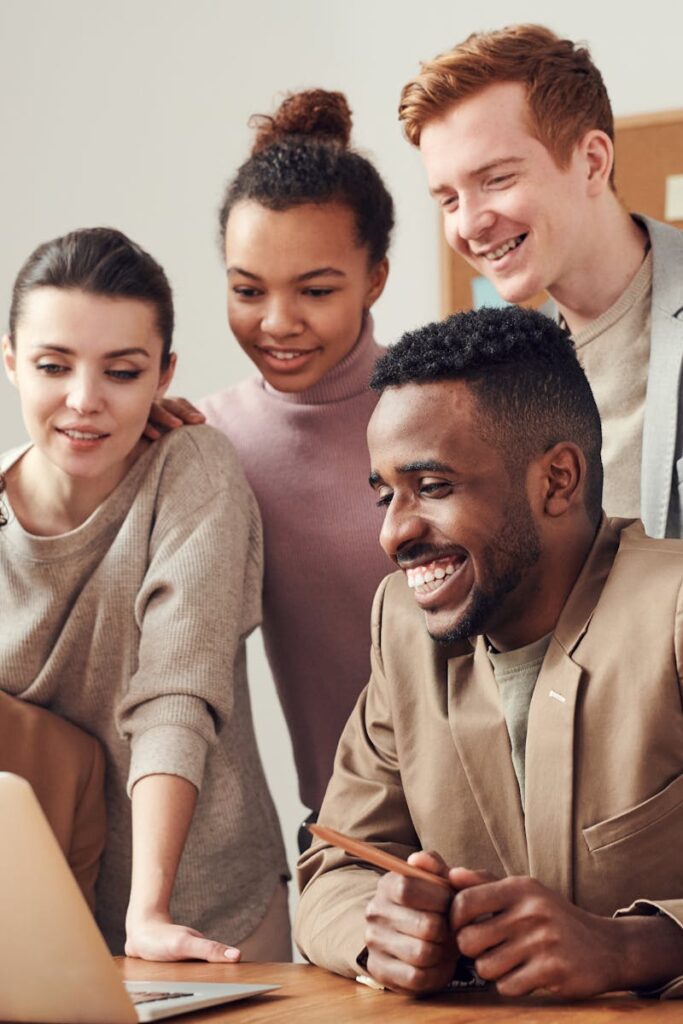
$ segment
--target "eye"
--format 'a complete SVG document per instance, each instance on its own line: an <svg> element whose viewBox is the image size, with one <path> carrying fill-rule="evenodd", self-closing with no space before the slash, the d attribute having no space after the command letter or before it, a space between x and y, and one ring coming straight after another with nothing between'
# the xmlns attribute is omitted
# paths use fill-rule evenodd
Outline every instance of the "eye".
<svg viewBox="0 0 683 1024"><path fill-rule="evenodd" d="M379 496L375 504L379 507L385 508L389 506L393 496L393 492L391 490L384 488L380 488L377 492Z"/></svg>
<svg viewBox="0 0 683 1024"><path fill-rule="evenodd" d="M105 371L108 376L116 380L124 381L137 379L143 371L135 369L128 370L118 369L110 369Z"/></svg>
<svg viewBox="0 0 683 1024"><path fill-rule="evenodd" d="M60 375L63 373L68 371L68 367L62 364L58 364L47 362L41 362L36 364L36 369L41 372L47 375Z"/></svg>
<svg viewBox="0 0 683 1024"><path fill-rule="evenodd" d="M512 184L515 177L514 173L506 173L508 174L498 175L490 179L487 183L487 187L494 189L502 189Z"/></svg>
<svg viewBox="0 0 683 1024"><path fill-rule="evenodd" d="M242 298L251 299L261 296L263 294L261 290L251 286L241 285L232 287L233 292Z"/></svg>
<svg viewBox="0 0 683 1024"><path fill-rule="evenodd" d="M303 290L303 294L309 297L316 298L323 298L332 294L336 289L328 287L309 287Z"/></svg>
<svg viewBox="0 0 683 1024"><path fill-rule="evenodd" d="M426 480L420 482L419 490L421 495L432 498L439 498L444 497L451 493L452 486L448 481L438 480Z"/></svg>
<svg viewBox="0 0 683 1024"><path fill-rule="evenodd" d="M443 211L450 212L458 208L458 196L454 194L453 195L445 196L439 203L440 207Z"/></svg>

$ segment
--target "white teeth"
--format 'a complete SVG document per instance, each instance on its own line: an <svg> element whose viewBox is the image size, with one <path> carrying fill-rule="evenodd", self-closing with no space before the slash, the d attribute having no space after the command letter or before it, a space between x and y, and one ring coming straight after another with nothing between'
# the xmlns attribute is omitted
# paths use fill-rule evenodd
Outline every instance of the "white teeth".
<svg viewBox="0 0 683 1024"><path fill-rule="evenodd" d="M524 237L523 235L506 242L495 250L489 252L485 254L485 258L490 261L499 259L508 252L515 248L520 244Z"/></svg>
<svg viewBox="0 0 683 1024"><path fill-rule="evenodd" d="M279 360L288 361L297 358L306 353L300 352L285 352L274 350L268 350L268 354Z"/></svg>
<svg viewBox="0 0 683 1024"><path fill-rule="evenodd" d="M87 433L75 430L64 430L63 432L68 436L74 439L89 440L94 440L98 439L104 435L91 433Z"/></svg>
<svg viewBox="0 0 683 1024"><path fill-rule="evenodd" d="M414 589L423 587L426 585L435 584L439 585L446 577L456 573L456 567L452 562L445 565L438 565L430 569L423 566L406 570L406 577L409 588Z"/></svg>

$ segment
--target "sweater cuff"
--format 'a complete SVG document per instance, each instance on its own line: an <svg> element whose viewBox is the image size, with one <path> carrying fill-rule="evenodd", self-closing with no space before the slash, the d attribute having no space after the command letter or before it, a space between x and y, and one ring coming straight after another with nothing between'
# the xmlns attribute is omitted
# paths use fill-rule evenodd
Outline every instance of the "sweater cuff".
<svg viewBox="0 0 683 1024"><path fill-rule="evenodd" d="M620 909L614 913L613 917L630 916L653 916L658 914L667 917L676 924L679 928L683 928L683 922L678 913L673 912L667 901L656 901L644 899L637 899L629 907ZM663 999L683 998L683 974L654 989L637 990L637 995L645 997L655 997ZM674 901L676 912L681 907L680 901Z"/></svg>
<svg viewBox="0 0 683 1024"><path fill-rule="evenodd" d="M136 782L144 776L155 774L165 774L176 775L184 778L200 790L203 777L208 744L204 737L190 728L176 725L159 725L146 730L136 738L132 746L130 766L127 785L127 790L129 798Z"/></svg>

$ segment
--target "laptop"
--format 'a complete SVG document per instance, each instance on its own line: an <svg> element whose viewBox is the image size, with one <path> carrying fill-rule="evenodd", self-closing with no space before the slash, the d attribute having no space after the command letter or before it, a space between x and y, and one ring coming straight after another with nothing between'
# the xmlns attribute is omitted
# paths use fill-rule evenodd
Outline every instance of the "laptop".
<svg viewBox="0 0 683 1024"><path fill-rule="evenodd" d="M28 781L10 773L0 773L0 1021L45 1022L52 1024L134 1024L168 1017L272 991L278 985L145 982L125 982L113 960Z"/></svg>

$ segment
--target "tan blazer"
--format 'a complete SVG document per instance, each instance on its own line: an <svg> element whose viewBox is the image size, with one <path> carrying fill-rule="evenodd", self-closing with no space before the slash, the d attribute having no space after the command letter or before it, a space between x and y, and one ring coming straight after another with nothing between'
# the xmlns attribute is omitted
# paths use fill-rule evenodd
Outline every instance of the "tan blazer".
<svg viewBox="0 0 683 1024"><path fill-rule="evenodd" d="M639 523L617 520L604 523L558 622L538 678L530 708L526 752L525 813L522 807L496 682L481 637L474 646L446 647L433 643L401 572L389 577L379 588L373 611L373 672L342 736L331 781L320 814L320 822L378 844L403 857L420 848L439 851L448 864L492 871L499 875L530 874L587 910L608 916L640 899L651 901L683 925L683 729L681 678L683 659L683 541L646 539ZM295 935L304 954L314 962L351 977L357 972L355 958L364 946L364 905L376 886L377 874L318 841L300 861L301 898Z"/></svg>
<svg viewBox="0 0 683 1024"><path fill-rule="evenodd" d="M44 709L0 692L0 770L18 774L30 782L77 881L92 909L94 905L94 889L101 855L104 847L106 824L104 797L104 758L99 743L87 733Z"/></svg>

